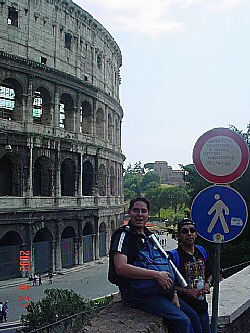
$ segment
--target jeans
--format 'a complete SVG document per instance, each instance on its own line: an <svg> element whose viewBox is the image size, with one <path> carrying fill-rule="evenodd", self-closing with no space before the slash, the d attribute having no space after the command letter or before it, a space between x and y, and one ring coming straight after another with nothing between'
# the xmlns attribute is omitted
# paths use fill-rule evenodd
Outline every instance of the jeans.
<svg viewBox="0 0 250 333"><path fill-rule="evenodd" d="M194 333L211 333L209 322L209 317L208 312L206 312L202 315L197 314L197 312L180 298L179 299L180 303L180 307L181 309L190 319L193 327Z"/></svg>
<svg viewBox="0 0 250 333"><path fill-rule="evenodd" d="M194 333L203 333L202 327L201 323L200 318L196 311L184 301L180 298L179 299L180 305L180 309L189 317L192 324L193 329Z"/></svg>
<svg viewBox="0 0 250 333"><path fill-rule="evenodd" d="M124 301L125 305L142 310L155 315L163 318L166 322L168 326L172 333L194 333L192 327L191 322L187 315L169 300L165 296L147 297L138 297L134 295L134 297L130 297L128 290L126 292L122 293L122 297Z"/></svg>
<svg viewBox="0 0 250 333"><path fill-rule="evenodd" d="M198 316L200 317L200 321L203 329L203 333L212 333L211 328L210 330L209 317L208 312L205 313L205 314Z"/></svg>

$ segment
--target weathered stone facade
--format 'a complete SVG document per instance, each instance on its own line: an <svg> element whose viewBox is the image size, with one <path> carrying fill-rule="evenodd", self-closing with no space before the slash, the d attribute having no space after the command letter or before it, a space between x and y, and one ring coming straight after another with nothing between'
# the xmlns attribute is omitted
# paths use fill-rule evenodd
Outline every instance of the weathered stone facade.
<svg viewBox="0 0 250 333"><path fill-rule="evenodd" d="M0 181L0 253L1 267L0 280L19 275L19 249L31 251L30 272L41 273L50 269L56 270L81 264L86 261L94 260L106 254L111 233L123 220L123 190L122 177L124 156L121 150L121 126L123 114L119 99L119 89L120 81L119 70L122 64L122 57L119 47L106 29L89 14L71 1L53 0L21 0L17 2L7 0L0 3L1 42L0 47Z"/></svg>

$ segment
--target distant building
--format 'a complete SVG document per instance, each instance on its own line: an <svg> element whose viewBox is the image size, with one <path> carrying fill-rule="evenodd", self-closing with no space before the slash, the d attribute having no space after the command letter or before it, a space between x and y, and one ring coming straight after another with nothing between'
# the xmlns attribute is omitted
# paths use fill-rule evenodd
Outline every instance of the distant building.
<svg viewBox="0 0 250 333"><path fill-rule="evenodd" d="M182 185L183 183L183 171L181 170L173 170L171 166L170 167L166 161L155 161L154 166L154 171L160 174L161 179L161 183L166 184L178 185Z"/></svg>

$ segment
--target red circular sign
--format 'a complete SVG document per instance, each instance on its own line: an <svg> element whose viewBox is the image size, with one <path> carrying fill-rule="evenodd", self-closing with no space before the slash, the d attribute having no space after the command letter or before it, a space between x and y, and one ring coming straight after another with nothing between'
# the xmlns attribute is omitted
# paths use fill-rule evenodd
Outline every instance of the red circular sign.
<svg viewBox="0 0 250 333"><path fill-rule="evenodd" d="M201 176L210 182L218 184L225 184L230 183L241 177L248 167L249 159L249 150L247 144L241 135L227 128L215 128L203 134L197 141L193 150L193 161L197 170Z"/></svg>

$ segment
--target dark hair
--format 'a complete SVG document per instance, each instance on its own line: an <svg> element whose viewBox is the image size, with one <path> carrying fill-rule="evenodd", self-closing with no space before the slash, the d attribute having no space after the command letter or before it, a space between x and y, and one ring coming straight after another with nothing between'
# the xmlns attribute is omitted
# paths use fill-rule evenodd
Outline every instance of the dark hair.
<svg viewBox="0 0 250 333"><path fill-rule="evenodd" d="M194 226L196 229L196 226L195 221L194 223L191 219L187 218L186 218L182 219L182 220L178 222L178 232L180 232L181 228L185 225L190 225L190 224Z"/></svg>
<svg viewBox="0 0 250 333"><path fill-rule="evenodd" d="M147 206L148 211L150 211L150 204L148 200L146 198L142 197L138 197L133 199L130 201L129 208L130 212L131 211L135 203L136 202L140 201L145 203Z"/></svg>

